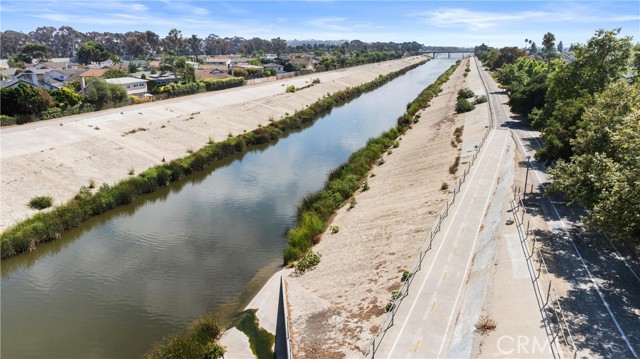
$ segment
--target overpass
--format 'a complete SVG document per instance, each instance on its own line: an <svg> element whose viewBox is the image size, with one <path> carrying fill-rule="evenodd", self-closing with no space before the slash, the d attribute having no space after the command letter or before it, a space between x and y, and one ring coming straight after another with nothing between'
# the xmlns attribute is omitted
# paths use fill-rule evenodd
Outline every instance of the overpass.
<svg viewBox="0 0 640 359"><path fill-rule="evenodd" d="M434 58L439 54L447 54L449 59L450 57L451 59L451 54L462 54L463 56L466 54L472 54L475 52L472 50L419 50L418 53L422 55L431 55L433 59Z"/></svg>

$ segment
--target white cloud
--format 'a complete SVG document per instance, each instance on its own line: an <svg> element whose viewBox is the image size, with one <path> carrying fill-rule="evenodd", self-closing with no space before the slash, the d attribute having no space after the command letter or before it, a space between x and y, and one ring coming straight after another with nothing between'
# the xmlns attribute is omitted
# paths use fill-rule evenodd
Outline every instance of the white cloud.
<svg viewBox="0 0 640 359"><path fill-rule="evenodd" d="M640 20L640 15L610 15L605 13L591 14L587 10L579 11L570 11L566 8L565 11L524 11L508 13L477 11L461 8L441 8L434 11L413 12L406 16L420 19L420 21L437 27L457 27L464 26L469 29L474 30L478 30L492 28L504 25L516 25L524 21L529 22L534 21L540 23L570 23L619 22L636 21Z"/></svg>
<svg viewBox="0 0 640 359"><path fill-rule="evenodd" d="M546 13L530 11L508 14L475 11L459 8L451 8L410 14L409 16L419 17L423 18L423 21L432 25L439 27L456 27L463 25L475 30L493 27L503 23L509 23L522 20L543 17Z"/></svg>

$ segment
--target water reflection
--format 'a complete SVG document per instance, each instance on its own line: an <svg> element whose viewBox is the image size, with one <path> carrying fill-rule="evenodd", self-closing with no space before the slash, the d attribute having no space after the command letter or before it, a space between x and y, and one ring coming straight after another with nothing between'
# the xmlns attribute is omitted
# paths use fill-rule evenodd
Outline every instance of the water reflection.
<svg viewBox="0 0 640 359"><path fill-rule="evenodd" d="M138 357L148 349L151 343L178 329L194 318L210 310L237 311L258 289L282 258L284 230L294 224L296 206L304 195L321 188L328 172L346 160L351 153L364 145L367 140L392 127L409 102L451 64L454 60L435 60L338 109L309 128L280 140L277 144L227 160L212 171L202 172L107 214L92 219L59 240L44 245L36 251L2 262L2 357Z"/></svg>

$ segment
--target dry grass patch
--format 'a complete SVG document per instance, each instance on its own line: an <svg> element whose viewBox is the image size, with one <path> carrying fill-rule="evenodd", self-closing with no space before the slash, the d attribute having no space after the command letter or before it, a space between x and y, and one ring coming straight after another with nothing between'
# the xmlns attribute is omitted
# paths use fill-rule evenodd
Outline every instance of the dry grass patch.
<svg viewBox="0 0 640 359"><path fill-rule="evenodd" d="M478 322L475 324L476 332L480 333L481 335L485 335L492 331L496 329L497 325L497 324L494 319L491 318L487 316L481 316Z"/></svg>

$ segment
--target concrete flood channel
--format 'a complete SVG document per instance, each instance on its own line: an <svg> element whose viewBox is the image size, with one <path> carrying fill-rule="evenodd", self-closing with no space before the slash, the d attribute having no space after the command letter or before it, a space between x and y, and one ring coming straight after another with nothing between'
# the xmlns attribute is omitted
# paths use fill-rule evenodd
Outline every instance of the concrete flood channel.
<svg viewBox="0 0 640 359"><path fill-rule="evenodd" d="M215 311L227 320L241 310L282 262L285 230L295 224L296 206L305 195L321 188L329 172L341 164L367 141L392 127L411 101L453 63L456 59L435 59L333 111L308 128L280 140L276 144L232 158L221 164L137 200L133 203L92 219L55 241L43 245L35 251L2 261L1 356L6 358L29 357L67 358L82 357L132 358L142 356L154 342L185 327L190 321L209 311Z"/></svg>

